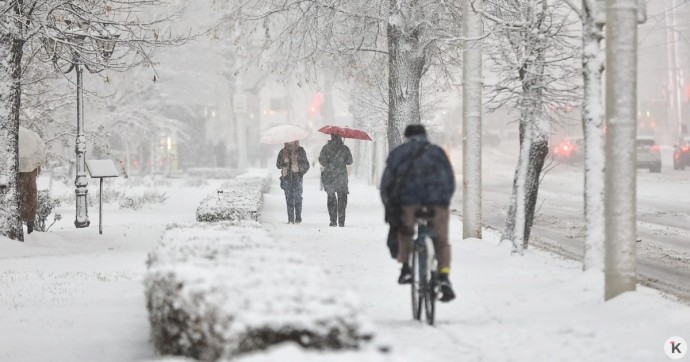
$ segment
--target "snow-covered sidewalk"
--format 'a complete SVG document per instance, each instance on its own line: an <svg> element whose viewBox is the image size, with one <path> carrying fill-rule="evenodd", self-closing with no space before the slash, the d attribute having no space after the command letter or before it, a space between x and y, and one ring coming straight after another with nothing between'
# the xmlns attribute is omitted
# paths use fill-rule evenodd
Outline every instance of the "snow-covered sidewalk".
<svg viewBox="0 0 690 362"><path fill-rule="evenodd" d="M596 275L582 273L580 264L531 249L523 257L511 256L509 244L498 245L498 235L485 231L484 240L461 240L461 219L453 218L451 225L453 256L451 279L459 298L448 304L437 304L437 327L430 327L412 320L409 288L397 285L398 266L390 257L385 244L387 229L383 222L383 212L377 189L351 180L346 228L329 227L325 193L318 190L316 179L306 179L305 184L303 223L299 225L286 224L285 200L280 189L275 188L265 196L263 222L276 239L290 245L327 271L333 284L344 289L351 289L359 295L379 333L378 338L392 347L393 355L411 361L566 361L640 361L665 360L664 345L668 337L677 336L690 340L690 307L673 301L650 289L639 287L637 292L624 295L606 303L602 301L602 284Z"/></svg>
<svg viewBox="0 0 690 362"><path fill-rule="evenodd" d="M146 257L169 223L195 223L195 212L200 200L219 186L221 180L210 180L208 185L200 187L182 187L182 180L174 180L172 187L158 187L158 191L167 193L168 199L165 204L146 206L140 210L120 209L116 203L104 204L103 236L98 234L98 207L89 208L91 227L84 229L74 229L74 205L65 205L59 210L63 217L48 233L35 232L25 236L26 242L20 243L0 237L0 361L7 362L88 362L92 361L107 362L141 361L155 356L154 348L149 342L149 323L145 304L143 279ZM66 191L73 192L71 188L58 184Z"/></svg>
<svg viewBox="0 0 690 362"><path fill-rule="evenodd" d="M496 236L487 231L484 240L461 240L461 221L454 217L450 228L454 259L451 277L459 299L438 306L436 328L411 320L409 288L396 285L398 266L391 259L385 245L387 229L376 188L351 179L346 228L329 227L325 193L319 190L315 172L305 180L303 224L288 225L283 194L276 184L265 197L262 221L274 238L327 272L332 286L356 292L377 332L375 344L391 347L390 361L664 361L664 341L675 334L690 342L690 307L667 299L653 289L641 288L604 304L597 276L582 274L580 264L530 249L524 257L510 256L510 245L499 245ZM105 208L104 236L97 233L97 209L91 209L92 227L81 231L73 228L71 205L65 205L64 218L49 233L32 233L23 244L0 238L0 361L141 361L153 359L142 281L146 257L168 223L192 223L199 201L220 183L198 188L182 187L165 189L169 196L167 204L148 206L139 211L119 210L115 204ZM335 361L378 360L371 350L364 352L305 353L288 344L243 359L255 361Z"/></svg>

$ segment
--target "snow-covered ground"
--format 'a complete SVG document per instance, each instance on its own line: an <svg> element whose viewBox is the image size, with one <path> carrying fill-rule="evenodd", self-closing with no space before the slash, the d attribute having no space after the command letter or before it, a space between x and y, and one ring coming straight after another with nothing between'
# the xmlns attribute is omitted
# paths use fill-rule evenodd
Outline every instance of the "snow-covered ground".
<svg viewBox="0 0 690 362"><path fill-rule="evenodd" d="M530 248L523 257L511 256L509 245L498 244L498 236L487 229L484 240L461 240L461 221L455 217L451 224L451 240L453 247L452 279L459 299L438 306L436 328L411 320L409 288L396 285L398 266L391 260L385 245L386 227L376 188L352 180L346 228L329 227L325 193L319 190L315 172L305 180L303 224L288 226L282 190L275 186L265 197L262 221L274 238L324 270L333 286L357 293L377 333L374 346L390 346L391 353L384 356L371 349L359 352L305 353L293 345L284 345L241 359L248 361L340 361L371 360L420 361L665 361L664 344L669 337L677 335L690 341L690 308L665 297L657 291L643 287L604 303L600 275L583 274L578 263ZM63 218L47 233L31 233L24 244L0 239L0 361L144 361L156 358L148 339L149 330L142 283L146 256L168 223L193 223L198 202L221 183L215 182L199 187L183 187L183 180L175 180L161 189L169 197L164 205L148 205L139 210L118 209L117 204L107 204L104 210L104 234L97 235L97 208L90 208L92 225L89 229L73 229L73 205L63 205Z"/></svg>

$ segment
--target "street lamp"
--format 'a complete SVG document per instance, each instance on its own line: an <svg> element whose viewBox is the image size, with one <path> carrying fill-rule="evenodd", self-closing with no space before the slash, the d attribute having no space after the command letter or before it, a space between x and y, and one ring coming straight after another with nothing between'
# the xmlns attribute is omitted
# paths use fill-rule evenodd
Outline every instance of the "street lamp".
<svg viewBox="0 0 690 362"><path fill-rule="evenodd" d="M43 38L44 46L56 68L66 74L75 69L76 74L77 96L77 135L75 144L76 164L75 192L76 196L76 216L74 224L78 228L88 227L90 223L88 216L87 203L87 182L85 165L86 139L84 133L83 80L83 69L86 68L91 73L97 73L105 69L105 64L112 56L119 34L112 35L104 33L97 28L103 29L104 25L86 21L72 22L65 19L64 23L69 27L63 31L56 30L57 35L53 37L47 36ZM59 61L64 61L70 66L65 72L59 67Z"/></svg>

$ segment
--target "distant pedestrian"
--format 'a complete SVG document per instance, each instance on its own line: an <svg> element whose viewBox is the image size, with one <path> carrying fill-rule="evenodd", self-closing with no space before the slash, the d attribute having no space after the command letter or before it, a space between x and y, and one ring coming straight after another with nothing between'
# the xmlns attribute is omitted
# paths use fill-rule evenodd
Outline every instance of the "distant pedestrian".
<svg viewBox="0 0 690 362"><path fill-rule="evenodd" d="M304 148L300 147L298 141L284 143L285 147L279 152L276 163L277 168L281 169L280 185L285 194L287 207L288 219L288 224L301 223L303 184L303 176L310 168L309 162Z"/></svg>
<svg viewBox="0 0 690 362"><path fill-rule="evenodd" d="M40 173L40 167L39 167L30 172L19 172L18 188L20 201L20 220L27 225L27 233L32 233L35 226L34 222L35 222L38 199L37 192L37 177Z"/></svg>
<svg viewBox="0 0 690 362"><path fill-rule="evenodd" d="M327 194L327 204L330 220L330 226L336 226L336 222L340 227L344 227L345 221L347 202L347 196L349 192L347 166L353 163L352 155L349 148L344 144L341 136L332 134L330 139L322 149L319 156L319 162L323 167L321 175L321 179L324 189Z"/></svg>

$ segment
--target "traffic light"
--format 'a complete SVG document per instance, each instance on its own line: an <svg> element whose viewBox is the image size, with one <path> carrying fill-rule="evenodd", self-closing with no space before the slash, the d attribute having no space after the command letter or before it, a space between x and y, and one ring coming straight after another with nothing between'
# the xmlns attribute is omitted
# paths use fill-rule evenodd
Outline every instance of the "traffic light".
<svg viewBox="0 0 690 362"><path fill-rule="evenodd" d="M308 110L308 114L310 117L314 117L320 114L321 113L321 109L324 99L323 95L321 93L317 92L309 106Z"/></svg>

